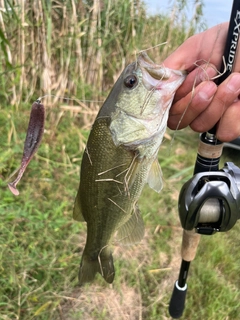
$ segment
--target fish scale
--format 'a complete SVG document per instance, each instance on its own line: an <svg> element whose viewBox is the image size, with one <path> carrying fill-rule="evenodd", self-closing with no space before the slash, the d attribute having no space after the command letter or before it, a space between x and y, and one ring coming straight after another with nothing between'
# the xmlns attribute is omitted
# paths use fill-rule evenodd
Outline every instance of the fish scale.
<svg viewBox="0 0 240 320"><path fill-rule="evenodd" d="M112 219L114 219L114 224L120 225L122 220L128 219L122 214L131 210L141 191L139 187L140 185L139 180L144 179L140 175L131 189L130 195L128 194L124 180L126 173L132 162L134 157L134 152L126 149L122 146L115 147L107 123L107 118L97 120L94 124L90 134L87 146L87 152L85 152L82 160L84 164L82 168L80 177L81 183L77 200L80 199L79 206L86 208L82 213L83 217L90 227L91 221L91 216L94 215L93 210L101 210L101 216L106 222L105 226L98 231L105 229L111 232L105 232L101 239L104 244L110 239L116 228L112 226ZM96 201L94 208L92 208L92 202L94 198ZM87 214L90 209L92 214ZM111 179L118 181L118 182L108 180ZM101 143L104 138L104 144ZM96 214L96 218L100 215ZM142 176L145 173L141 172ZM112 203L109 198L113 200ZM102 244L100 242L100 248ZM76 215L74 218L77 219Z"/></svg>
<svg viewBox="0 0 240 320"><path fill-rule="evenodd" d="M87 152L84 153L83 160L83 165L80 178L81 182L78 196L75 198L81 203L75 203L75 212L80 212L83 217L74 215L75 220L85 220L87 223L87 239L84 251L88 253L87 266L97 260L96 266L96 270L102 273L99 268L98 259L100 253L102 264L104 264L104 260L113 265L111 254L109 257L109 243L117 229L129 219L133 211L134 205L140 194L143 187L142 182L147 171L141 170L139 176L135 181L130 193L126 190L126 186L124 182L125 172L130 166L134 157L134 153L121 146L116 147L113 142L107 123L109 121L105 118L97 120L94 124L89 137L87 147ZM95 274L88 272L91 268L84 271L84 262L82 262L82 266L80 270L80 282L86 282L91 281ZM108 282L112 282L112 277L107 274L105 278ZM85 272L86 275L85 279L81 279L81 274ZM81 208L85 208L84 211L80 210L76 210L77 205ZM109 275L115 272L113 266ZM109 178L120 182L109 181ZM104 137L104 145L102 143ZM107 157L108 161L104 161Z"/></svg>
<svg viewBox="0 0 240 320"><path fill-rule="evenodd" d="M79 221L85 221L87 225L87 236L86 243L82 257L79 272L79 281L81 285L94 279L96 272L100 273L109 284L113 282L115 273L111 249L114 234L118 232L118 240L122 243L135 243L140 241L144 234L144 224L137 203L146 182L155 191L160 192L162 185L161 172L157 157L158 152L167 124L168 112L176 90L181 84L185 77L183 72L167 69L160 65L154 64L144 52L138 58L137 62L128 65L120 76L98 114L91 130L81 164L80 185L75 201L73 217Z"/></svg>

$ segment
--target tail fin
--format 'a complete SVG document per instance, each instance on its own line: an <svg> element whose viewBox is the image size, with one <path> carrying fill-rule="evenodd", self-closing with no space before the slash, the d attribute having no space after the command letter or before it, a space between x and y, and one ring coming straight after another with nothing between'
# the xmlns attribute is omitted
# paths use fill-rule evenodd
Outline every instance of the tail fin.
<svg viewBox="0 0 240 320"><path fill-rule="evenodd" d="M106 282L111 283L113 282L115 274L113 260L111 252L110 252L107 248L102 250L99 254L95 260L91 259L87 254L83 253L83 254L80 266L79 275L79 282L81 286L85 283L93 281L97 272L98 272L102 275Z"/></svg>

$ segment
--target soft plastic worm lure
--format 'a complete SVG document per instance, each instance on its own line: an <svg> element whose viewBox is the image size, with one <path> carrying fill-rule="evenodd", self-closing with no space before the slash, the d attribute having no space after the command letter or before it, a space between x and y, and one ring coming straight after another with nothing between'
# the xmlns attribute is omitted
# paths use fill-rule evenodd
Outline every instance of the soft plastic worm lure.
<svg viewBox="0 0 240 320"><path fill-rule="evenodd" d="M30 118L26 137L24 145L24 149L20 168L18 174L17 178L12 182L8 184L10 191L15 195L19 195L19 191L17 190L16 186L21 179L30 161L37 150L41 141L44 130L45 115L45 111L44 106L41 102L40 98L33 103L31 110Z"/></svg>

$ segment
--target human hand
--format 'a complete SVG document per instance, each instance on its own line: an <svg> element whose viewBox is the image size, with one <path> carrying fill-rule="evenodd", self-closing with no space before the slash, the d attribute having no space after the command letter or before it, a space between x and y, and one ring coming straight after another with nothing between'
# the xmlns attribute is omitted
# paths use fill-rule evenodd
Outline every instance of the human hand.
<svg viewBox="0 0 240 320"><path fill-rule="evenodd" d="M236 62L233 73L223 82L217 87L212 78L216 76L221 64L228 28L228 23L223 23L191 37L187 40L163 62L165 66L174 69L187 70L189 73L183 84L176 93L174 101L170 111L168 123L169 128L174 129L181 129L189 125L195 132L204 132L209 130L218 122L216 135L219 140L223 141L230 141L240 136L240 102L238 98L240 91L240 61L240 57L236 56Z"/></svg>

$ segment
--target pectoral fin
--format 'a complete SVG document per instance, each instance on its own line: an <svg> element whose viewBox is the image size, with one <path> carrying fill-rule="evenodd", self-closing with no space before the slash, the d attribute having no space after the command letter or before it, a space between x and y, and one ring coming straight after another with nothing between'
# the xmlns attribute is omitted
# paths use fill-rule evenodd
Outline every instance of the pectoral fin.
<svg viewBox="0 0 240 320"><path fill-rule="evenodd" d="M79 189L76 197L75 200L73 211L73 219L79 221L84 222L85 220L83 216L81 207L80 198L80 189Z"/></svg>
<svg viewBox="0 0 240 320"><path fill-rule="evenodd" d="M130 191L138 176L142 174L141 173L143 169L144 163L138 153L136 153L133 158L129 167L125 175L124 180L125 189L127 192Z"/></svg>
<svg viewBox="0 0 240 320"><path fill-rule="evenodd" d="M155 160L152 164L151 168L148 175L147 183L148 183L150 188L151 188L157 192L159 193L161 190L163 186L162 179L162 173L160 165L157 158Z"/></svg>
<svg viewBox="0 0 240 320"><path fill-rule="evenodd" d="M118 229L117 238L122 244L130 244L137 243L141 241L144 235L144 223L139 209L137 205L136 205L132 214L129 220L122 226Z"/></svg>

